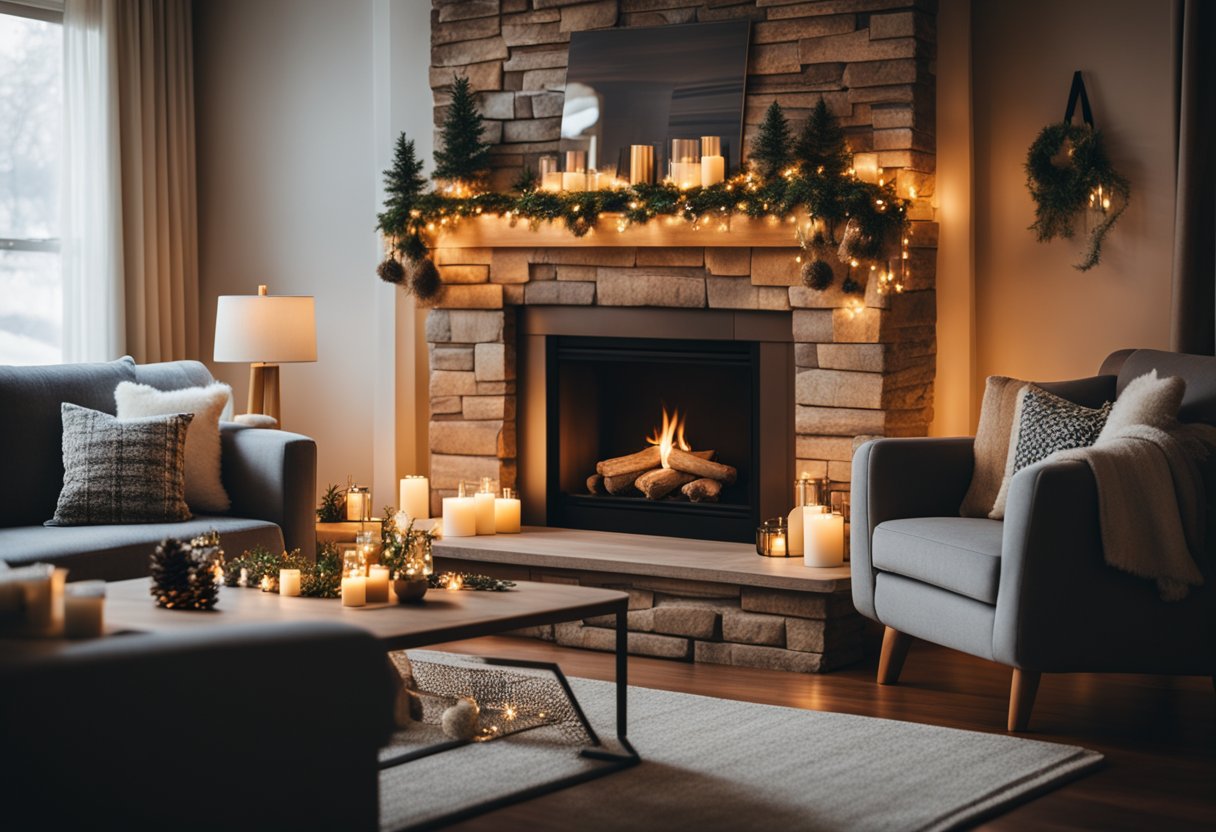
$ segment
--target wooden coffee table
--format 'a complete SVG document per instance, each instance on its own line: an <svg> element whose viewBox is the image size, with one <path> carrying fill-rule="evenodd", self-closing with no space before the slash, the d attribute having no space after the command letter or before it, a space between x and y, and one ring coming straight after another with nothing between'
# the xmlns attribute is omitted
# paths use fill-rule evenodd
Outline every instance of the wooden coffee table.
<svg viewBox="0 0 1216 832"><path fill-rule="evenodd" d="M485 660L489 663L547 669L554 673L596 747L582 750L581 755L610 764L548 784L544 789L480 804L446 820L478 814L542 793L568 787L636 764L641 759L627 738L627 627L628 595L620 591L553 583L518 582L514 589L502 592L430 590L421 604L372 604L362 607L344 607L339 600L281 596L251 588L221 588L217 608L204 612L160 609L152 601L149 578L108 583L105 610L107 629L112 632L174 633L251 624L268 624L334 620L363 629L380 640L387 650L407 649L509 632L517 629L608 615L615 615L616 735L624 754L604 751L558 666L546 663ZM463 743L454 742L407 754L382 763L382 768L409 762Z"/></svg>

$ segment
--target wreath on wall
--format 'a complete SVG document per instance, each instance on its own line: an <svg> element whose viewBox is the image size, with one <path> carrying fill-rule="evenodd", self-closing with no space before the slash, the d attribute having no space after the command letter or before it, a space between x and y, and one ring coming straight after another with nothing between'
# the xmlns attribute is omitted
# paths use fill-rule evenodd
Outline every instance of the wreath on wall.
<svg viewBox="0 0 1216 832"><path fill-rule="evenodd" d="M1041 243L1060 237L1070 239L1075 237L1079 216L1088 228L1085 252L1075 268L1085 272L1100 263L1102 245L1107 234L1125 210L1130 196L1129 182L1115 170L1105 150L1101 133L1093 125L1092 115L1079 70L1075 75L1064 121L1044 127L1029 149L1026 164L1027 184L1036 206L1036 221L1030 226ZM1083 124L1073 124L1072 119L1079 98L1082 107Z"/></svg>

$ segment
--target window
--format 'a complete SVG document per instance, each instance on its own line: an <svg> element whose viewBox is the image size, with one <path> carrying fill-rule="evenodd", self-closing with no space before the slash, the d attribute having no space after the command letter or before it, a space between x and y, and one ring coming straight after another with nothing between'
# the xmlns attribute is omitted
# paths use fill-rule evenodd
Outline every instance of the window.
<svg viewBox="0 0 1216 832"><path fill-rule="evenodd" d="M59 175L62 128L63 27L51 12L30 8L28 17L12 3L5 3L0 12L0 364L42 364L62 361L62 282L59 249Z"/></svg>

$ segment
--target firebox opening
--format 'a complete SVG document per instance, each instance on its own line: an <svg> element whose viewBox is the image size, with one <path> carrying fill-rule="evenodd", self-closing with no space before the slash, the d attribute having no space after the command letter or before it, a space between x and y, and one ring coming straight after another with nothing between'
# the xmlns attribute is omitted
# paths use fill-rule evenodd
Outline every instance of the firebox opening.
<svg viewBox="0 0 1216 832"><path fill-rule="evenodd" d="M759 344L752 342L552 336L547 339L549 425L548 478L550 523L569 527L711 539L748 541L758 523L758 392ZM616 474L607 486L596 470Z"/></svg>

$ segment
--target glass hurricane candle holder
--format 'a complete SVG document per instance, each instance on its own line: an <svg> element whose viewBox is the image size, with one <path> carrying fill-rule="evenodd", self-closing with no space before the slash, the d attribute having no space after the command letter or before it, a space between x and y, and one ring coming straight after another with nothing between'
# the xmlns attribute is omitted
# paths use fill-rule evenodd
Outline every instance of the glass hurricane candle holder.
<svg viewBox="0 0 1216 832"><path fill-rule="evenodd" d="M763 522L761 526L757 528L756 550L759 555L767 557L789 557L788 538L788 527L784 518L773 518Z"/></svg>
<svg viewBox="0 0 1216 832"><path fill-rule="evenodd" d="M371 520L372 512L371 506L372 502L370 488L351 484L348 488L346 494L346 521L367 522Z"/></svg>
<svg viewBox="0 0 1216 832"><path fill-rule="evenodd" d="M355 539L356 547L363 556L365 564L371 565L379 562L380 546L375 542L372 530L363 530L356 532Z"/></svg>
<svg viewBox="0 0 1216 832"><path fill-rule="evenodd" d="M366 576L367 561L364 552L357 547L345 549L343 553L343 577L347 577Z"/></svg>

